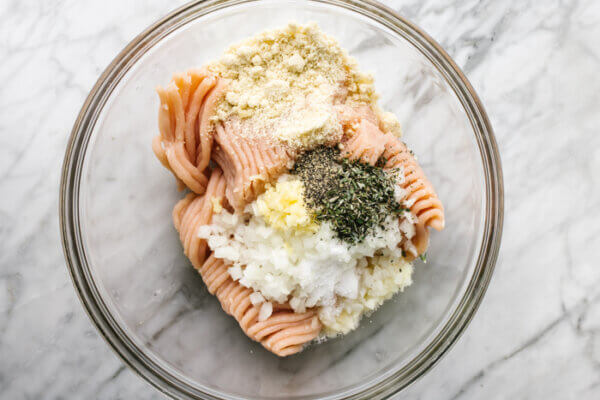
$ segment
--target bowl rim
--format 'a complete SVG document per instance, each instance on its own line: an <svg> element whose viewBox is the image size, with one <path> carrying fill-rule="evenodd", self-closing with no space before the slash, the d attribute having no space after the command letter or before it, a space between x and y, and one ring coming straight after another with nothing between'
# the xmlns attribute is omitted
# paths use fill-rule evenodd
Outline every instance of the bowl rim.
<svg viewBox="0 0 600 400"><path fill-rule="evenodd" d="M79 220L79 188L85 151L95 124L107 100L118 83L143 54L167 35L194 19L218 10L246 3L258 3L264 0L197 0L181 6L151 25L127 44L102 73L87 97L73 126L65 153L60 184L59 205L60 232L64 255L73 284L86 312L101 335L126 365L164 394L174 398L222 399L221 394L210 389L193 387L159 366L133 343L114 321L92 281L81 236ZM400 391L421 376L437 363L462 334L476 312L489 284L499 252L503 223L504 201L503 177L499 152L489 120L482 103L462 71L442 48L425 32L390 8L374 0L309 0L314 3L323 3L359 13L382 24L407 40L437 68L458 98L468 117L473 129L482 160L485 189L485 207L481 246L474 271L462 297L443 327L425 348L406 365L383 379L353 391L329 395L324 398L339 399L384 398Z"/></svg>

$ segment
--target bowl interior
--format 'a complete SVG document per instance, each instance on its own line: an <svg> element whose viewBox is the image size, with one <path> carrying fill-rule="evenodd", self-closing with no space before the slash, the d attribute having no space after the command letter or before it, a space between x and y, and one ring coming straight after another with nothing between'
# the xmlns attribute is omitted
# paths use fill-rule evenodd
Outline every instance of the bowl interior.
<svg viewBox="0 0 600 400"><path fill-rule="evenodd" d="M219 397L278 398L333 395L362 389L408 366L416 355L437 335L463 295L475 267L481 241L485 204L482 160L470 121L460 101L437 68L406 39L375 21L348 10L318 2L262 1L228 7L186 22L163 38L132 65L111 93L100 112L85 152L79 194L79 216L84 250L92 278L112 319L152 362L190 386ZM360 328L347 336L310 347L301 354L281 360L246 337L232 318L224 314L186 258L171 220L171 209L182 194L177 192L173 176L158 163L151 150L151 138L157 134L157 85L167 85L173 73L199 66L219 55L228 45L265 29L281 26L291 21L302 23L316 21L324 31L332 35L357 59L362 70L373 72L383 107L399 116L405 140L414 151L445 205L448 225L442 233L433 233L427 263L416 262L413 285L362 321Z"/></svg>

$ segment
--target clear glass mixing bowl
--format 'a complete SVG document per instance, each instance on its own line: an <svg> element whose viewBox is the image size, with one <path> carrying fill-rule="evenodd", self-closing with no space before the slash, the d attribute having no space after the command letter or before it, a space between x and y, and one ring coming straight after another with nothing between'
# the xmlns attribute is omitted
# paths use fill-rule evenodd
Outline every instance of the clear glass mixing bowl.
<svg viewBox="0 0 600 400"><path fill-rule="evenodd" d="M470 321L490 281L500 242L503 202L501 168L494 137L483 107L465 77L443 50L422 31L384 6L370 1L334 0L297 1L285 0L220 0L196 2L179 9L144 31L123 50L101 76L84 105L74 127L65 158L61 187L60 219L65 256L78 294L95 325L124 362L164 393L174 397L229 399L383 398L398 391L424 373L446 352ZM206 289L199 275L189 266L171 222L171 208L182 195L176 191L174 179L153 156L150 139L157 133L157 85L168 83L172 74L199 65L218 56L227 45L265 29L283 25L290 21L318 23L357 58L362 69L374 73L383 108L395 112L403 126L404 138L416 154L445 205L448 225L442 233L433 233L427 264L417 263L412 286L363 321L359 329L348 336L310 347L300 354L281 360L247 338Z"/></svg>

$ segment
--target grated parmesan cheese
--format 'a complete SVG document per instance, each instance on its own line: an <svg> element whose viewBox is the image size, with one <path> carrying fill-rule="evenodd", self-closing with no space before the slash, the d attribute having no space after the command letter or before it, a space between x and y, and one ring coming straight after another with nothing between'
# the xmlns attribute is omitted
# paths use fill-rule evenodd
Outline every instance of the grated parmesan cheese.
<svg viewBox="0 0 600 400"><path fill-rule="evenodd" d="M222 121L236 119L243 121L246 134L275 137L296 149L307 149L318 145L339 142L343 131L334 108L335 103L340 101L371 104L375 105L377 98L371 76L358 71L357 64L339 45L336 40L324 34L315 24L302 25L290 24L281 29L266 31L229 48L220 59L210 64L208 70L230 81L226 93L217 110L217 119Z"/></svg>

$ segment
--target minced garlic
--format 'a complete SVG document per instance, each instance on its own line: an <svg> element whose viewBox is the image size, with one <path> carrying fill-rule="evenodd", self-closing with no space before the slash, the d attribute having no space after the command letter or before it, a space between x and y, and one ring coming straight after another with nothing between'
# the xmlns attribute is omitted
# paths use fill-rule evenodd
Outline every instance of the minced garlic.
<svg viewBox="0 0 600 400"><path fill-rule="evenodd" d="M331 337L348 333L357 327L362 316L375 310L396 293L403 290L412 284L412 275L413 269L412 264L402 258L386 256L381 256L370 259L368 265L361 270L359 295L355 298L341 298L335 307L322 307L319 311L319 318L324 326L324 335Z"/></svg>
<svg viewBox="0 0 600 400"><path fill-rule="evenodd" d="M261 195L257 199L254 205L257 215L261 216L269 226L282 231L290 231L313 232L318 228L305 204L303 195L304 187L301 181L297 180L279 180L276 185L270 187Z"/></svg>

